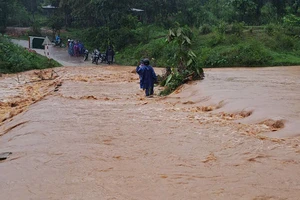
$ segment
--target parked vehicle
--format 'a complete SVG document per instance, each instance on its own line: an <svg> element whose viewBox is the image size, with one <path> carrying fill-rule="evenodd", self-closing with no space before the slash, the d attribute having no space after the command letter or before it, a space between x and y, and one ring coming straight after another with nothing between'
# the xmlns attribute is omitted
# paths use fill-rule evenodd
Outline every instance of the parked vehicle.
<svg viewBox="0 0 300 200"><path fill-rule="evenodd" d="M96 63L94 64L98 65L98 63L100 56L100 51L97 49L96 48L93 52L92 57L92 63Z"/></svg>
<svg viewBox="0 0 300 200"><path fill-rule="evenodd" d="M107 54L104 53L100 54L99 62L100 61L101 63L105 62L106 64L107 60L106 59L106 55Z"/></svg>

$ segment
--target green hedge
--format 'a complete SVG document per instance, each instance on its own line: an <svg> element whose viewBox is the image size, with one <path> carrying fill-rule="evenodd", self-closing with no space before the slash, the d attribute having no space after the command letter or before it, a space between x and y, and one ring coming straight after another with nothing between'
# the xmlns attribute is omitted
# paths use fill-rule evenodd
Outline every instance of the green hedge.
<svg viewBox="0 0 300 200"><path fill-rule="evenodd" d="M23 48L11 43L7 37L1 35L0 38L0 73L13 73L25 71L35 69L42 69L56 67L60 66L60 64L53 60L40 55L33 52L28 51Z"/></svg>

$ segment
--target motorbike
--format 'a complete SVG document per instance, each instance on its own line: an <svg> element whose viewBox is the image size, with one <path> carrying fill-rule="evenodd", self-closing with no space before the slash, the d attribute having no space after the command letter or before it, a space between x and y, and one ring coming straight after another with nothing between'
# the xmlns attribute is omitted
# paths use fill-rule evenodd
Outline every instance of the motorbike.
<svg viewBox="0 0 300 200"><path fill-rule="evenodd" d="M63 42L62 44L62 39L59 39L54 41L54 46L64 47Z"/></svg>
<svg viewBox="0 0 300 200"><path fill-rule="evenodd" d="M92 55L92 63L95 63L97 66L99 61L100 56L100 52L98 50L94 50L93 54Z"/></svg>
<svg viewBox="0 0 300 200"><path fill-rule="evenodd" d="M84 61L88 60L88 57L89 53L87 49L84 51Z"/></svg>
<svg viewBox="0 0 300 200"><path fill-rule="evenodd" d="M99 59L101 63L106 62L106 55L107 54L104 53L100 54L100 58Z"/></svg>

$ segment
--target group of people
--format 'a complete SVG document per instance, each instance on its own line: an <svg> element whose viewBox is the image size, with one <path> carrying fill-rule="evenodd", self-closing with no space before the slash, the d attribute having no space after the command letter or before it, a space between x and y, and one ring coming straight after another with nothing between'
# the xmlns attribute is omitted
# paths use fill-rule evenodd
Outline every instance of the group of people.
<svg viewBox="0 0 300 200"><path fill-rule="evenodd" d="M85 53L85 49L83 43L77 40L73 41L75 40L68 39L67 44L68 52L70 56L74 56L77 57L81 56Z"/></svg>
<svg viewBox="0 0 300 200"><path fill-rule="evenodd" d="M144 90L145 92L145 96L148 97L152 97L154 92L154 83L157 82L157 77L155 72L153 68L150 64L150 63L149 59L145 58L146 59L141 60L139 64L136 68L136 72L139 74L140 82L140 88Z"/></svg>

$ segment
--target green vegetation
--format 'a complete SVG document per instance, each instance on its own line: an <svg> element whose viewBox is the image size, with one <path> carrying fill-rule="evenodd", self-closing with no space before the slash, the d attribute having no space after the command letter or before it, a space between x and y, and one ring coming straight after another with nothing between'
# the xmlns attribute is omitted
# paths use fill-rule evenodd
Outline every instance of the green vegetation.
<svg viewBox="0 0 300 200"><path fill-rule="evenodd" d="M232 26L228 25L227 24L225 33L221 34L215 27L210 27L213 31L207 34L202 34L201 29L192 29L192 42L191 49L197 56L196 60L198 65L204 67L240 67L263 66L300 65L300 41L298 36L288 32L288 28L278 25L276 26L277 30L269 30L269 26L261 27L243 26L243 30L237 33L232 30ZM130 45L118 52L116 59L119 64L126 65L136 65L140 57L148 57L152 59L152 65L162 67L173 66L174 60L175 49L174 45L167 44L166 40L168 32L167 30L160 31L160 29L152 26L154 32L165 37L156 38L151 36L148 44L140 43L136 45Z"/></svg>
<svg viewBox="0 0 300 200"><path fill-rule="evenodd" d="M61 66L60 65L60 64L53 60L49 60L49 59L43 56L37 54L33 52L30 52L18 46L13 44L5 37L1 35L0 36L0 73L13 73L25 71L33 69L42 69Z"/></svg>

